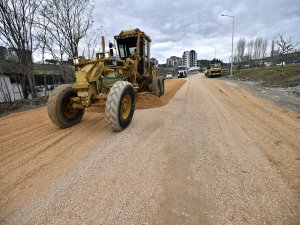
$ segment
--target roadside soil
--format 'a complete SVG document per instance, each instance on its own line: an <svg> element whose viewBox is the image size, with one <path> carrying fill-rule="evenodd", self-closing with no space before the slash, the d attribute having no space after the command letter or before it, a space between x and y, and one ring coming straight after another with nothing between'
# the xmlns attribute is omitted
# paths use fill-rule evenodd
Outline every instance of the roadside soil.
<svg viewBox="0 0 300 225"><path fill-rule="evenodd" d="M276 104L280 105L282 107L292 109L296 111L300 112L300 85L296 86L288 87L267 87L262 85L262 83L253 81L244 81L226 77L220 79L226 80L229 84L234 85L236 85L250 92L254 95L258 97L262 97L267 99L271 101Z"/></svg>
<svg viewBox="0 0 300 225"><path fill-rule="evenodd" d="M161 107L137 110L129 127L121 133L112 132L106 121L103 113L88 109L81 123L68 129L59 129L48 120L46 107L19 113L13 113L0 119L0 224L242 224L300 224L300 114L292 110L282 108L264 99L256 97L236 86L231 85L220 79L209 79L202 74L189 77L168 103ZM172 87L178 80L166 81L166 96L171 95Z"/></svg>
<svg viewBox="0 0 300 225"><path fill-rule="evenodd" d="M10 113L15 112L19 112L37 108L41 107L46 105L47 101L47 97L41 97L31 100L25 99L14 101L16 102L0 102L0 117L8 115Z"/></svg>

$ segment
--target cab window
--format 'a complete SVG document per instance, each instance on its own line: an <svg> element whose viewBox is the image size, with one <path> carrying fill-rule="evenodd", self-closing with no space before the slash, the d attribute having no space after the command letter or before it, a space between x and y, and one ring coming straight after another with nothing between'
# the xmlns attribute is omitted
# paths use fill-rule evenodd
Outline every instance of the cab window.
<svg viewBox="0 0 300 225"><path fill-rule="evenodd" d="M117 40L117 42L119 53L121 59L126 59L128 57L133 56L131 55L135 54L135 50L137 45L137 37L129 37L129 38Z"/></svg>

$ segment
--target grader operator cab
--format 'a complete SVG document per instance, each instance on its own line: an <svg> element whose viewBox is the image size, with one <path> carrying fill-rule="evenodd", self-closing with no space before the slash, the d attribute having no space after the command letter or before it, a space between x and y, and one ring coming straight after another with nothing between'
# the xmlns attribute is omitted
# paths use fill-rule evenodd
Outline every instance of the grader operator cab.
<svg viewBox="0 0 300 225"><path fill-rule="evenodd" d="M96 57L91 60L87 60L83 57L79 57L73 60L77 70L75 75L76 81L72 84L65 84L58 87L53 91L49 97L47 106L48 108L48 114L52 122L56 125L62 128L70 127L80 122L84 114L85 109L91 105L99 105L105 107L106 118L111 127L115 131L121 131L129 125L132 119L135 108L136 92L141 91L149 91L159 96L164 95L164 82L163 78L158 76L155 65L150 62L150 48L151 38L137 28L130 30L125 30L114 37L117 45L109 44L110 50L106 52L104 40L102 36L102 52L96 53ZM118 54L114 57L114 47Z"/></svg>

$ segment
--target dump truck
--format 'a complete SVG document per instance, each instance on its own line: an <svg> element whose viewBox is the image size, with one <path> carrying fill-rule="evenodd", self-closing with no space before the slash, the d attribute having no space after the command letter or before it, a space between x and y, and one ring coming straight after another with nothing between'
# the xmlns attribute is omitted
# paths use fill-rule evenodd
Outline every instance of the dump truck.
<svg viewBox="0 0 300 225"><path fill-rule="evenodd" d="M75 83L71 84L64 84L57 87L50 95L47 104L48 114L51 121L60 128L65 128L73 126L81 121L86 108L92 105L96 105L105 108L106 119L111 127L115 131L122 131L130 124L134 113L137 92L151 92L158 96L164 95L164 79L160 76L158 76L156 68L154 64L150 62L150 48L151 38L144 32L137 28L136 29L124 30L114 37L114 44L109 42L109 51L105 51L105 40L102 36L102 51L96 53L95 58L88 60L83 57L77 57L73 59L74 64L76 68L75 79Z"/></svg>
<svg viewBox="0 0 300 225"><path fill-rule="evenodd" d="M209 77L216 76L221 76L222 74L222 64L221 66L220 60L213 59L211 62L211 63L205 70L205 76Z"/></svg>

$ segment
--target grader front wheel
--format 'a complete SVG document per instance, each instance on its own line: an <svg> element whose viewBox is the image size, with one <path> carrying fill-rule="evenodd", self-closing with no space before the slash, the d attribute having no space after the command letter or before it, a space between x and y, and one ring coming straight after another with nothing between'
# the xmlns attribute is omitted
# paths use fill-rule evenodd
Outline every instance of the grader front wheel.
<svg viewBox="0 0 300 225"><path fill-rule="evenodd" d="M111 88L107 97L105 111L107 120L111 127L115 131L121 131L125 129L130 123L132 119L135 108L135 92L132 84L126 81L117 81Z"/></svg>
<svg viewBox="0 0 300 225"><path fill-rule="evenodd" d="M65 85L61 85L54 90L49 97L47 105L49 117L54 124L61 128L65 128L70 127L80 122L84 114L85 109L76 109L72 107L71 98L71 97L75 97L77 96L77 92L72 89L70 84L63 84Z"/></svg>

